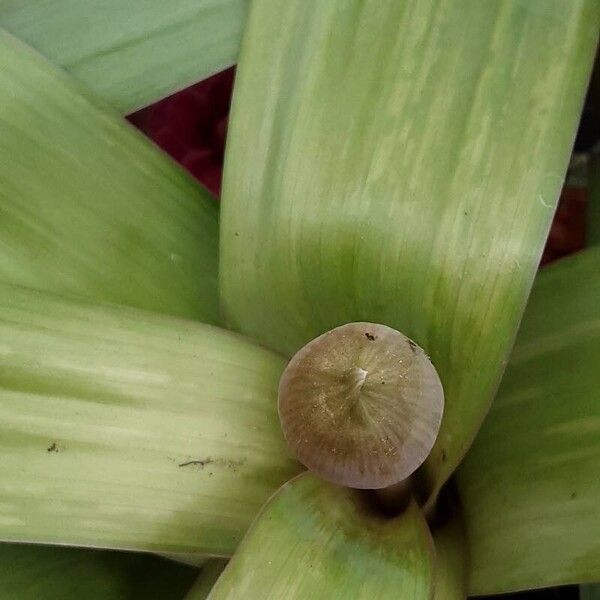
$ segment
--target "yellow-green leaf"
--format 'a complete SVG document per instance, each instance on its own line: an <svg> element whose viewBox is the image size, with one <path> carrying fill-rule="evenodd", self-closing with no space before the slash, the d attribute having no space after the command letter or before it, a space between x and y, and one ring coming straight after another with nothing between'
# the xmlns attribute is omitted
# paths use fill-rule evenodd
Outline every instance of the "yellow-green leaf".
<svg viewBox="0 0 600 600"><path fill-rule="evenodd" d="M324 598L329 600L348 599L381 600L403 598L414 600L429 600L433 592L433 546L427 525L419 508L412 502L402 515L391 520L370 511L363 492L337 487L323 481L311 474L303 474L287 484L272 498L256 519L209 596L210 600L229 599L260 600Z"/></svg>
<svg viewBox="0 0 600 600"><path fill-rule="evenodd" d="M0 540L40 542L176 553L230 555L265 500L287 479L300 471L298 464L288 458L276 410L277 387L284 360L235 334L207 325L123 307L93 305L23 288L0 284Z"/></svg>
<svg viewBox="0 0 600 600"><path fill-rule="evenodd" d="M15 38L0 30L0 281L135 306L216 323L219 318L217 294L217 264L218 212L208 193L124 121L94 103L73 80Z"/></svg>
<svg viewBox="0 0 600 600"><path fill-rule="evenodd" d="M600 463L600 369L600 248L594 248L544 269L537 279L509 365L497 398L472 448L456 474L466 522L471 559L469 594L490 594L537 587L600 580L600 479L597 474Z"/></svg>
<svg viewBox="0 0 600 600"><path fill-rule="evenodd" d="M287 0L254 0L238 67L227 153L221 226L221 295L225 315L231 326L289 355L321 333L345 322L364 321L383 323L410 336L430 354L444 385L447 403L438 440L422 471L428 491L436 490L460 462L483 419L501 376L542 250L564 176L596 44L599 17L596 0Z"/></svg>

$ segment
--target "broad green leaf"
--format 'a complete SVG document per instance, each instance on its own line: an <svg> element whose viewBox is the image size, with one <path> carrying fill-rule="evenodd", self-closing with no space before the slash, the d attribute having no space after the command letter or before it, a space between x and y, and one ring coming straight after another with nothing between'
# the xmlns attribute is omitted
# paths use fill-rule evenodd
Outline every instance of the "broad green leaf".
<svg viewBox="0 0 600 600"><path fill-rule="evenodd" d="M518 339L498 395L472 448L457 473L458 482L468 535L471 560L469 594L489 594L529 588L600 580L600 479L597 474L600 461L600 403L597 398L600 387L600 248L593 248L542 270L535 284Z"/></svg>
<svg viewBox="0 0 600 600"><path fill-rule="evenodd" d="M0 596L4 600L131 600L145 598L156 600L179 600L196 576L197 570L165 561L150 555L82 549L62 548L30 545L0 544Z"/></svg>
<svg viewBox="0 0 600 600"><path fill-rule="evenodd" d="M259 600L325 598L329 600L407 598L413 600L429 600L433 591L433 547L427 525L418 507L412 502L401 516L391 520L370 511L363 492L337 487L323 481L311 474L303 474L287 484L272 498L256 519L209 596L210 600L229 599Z"/></svg>
<svg viewBox="0 0 600 600"><path fill-rule="evenodd" d="M433 536L435 547L436 560L435 565L435 587L434 600L463 600L467 599L468 553L463 527L458 515L458 513L440 528L434 531Z"/></svg>
<svg viewBox="0 0 600 600"><path fill-rule="evenodd" d="M0 0L0 26L26 41L55 63L65 68L95 93L124 114L153 102L231 65L236 61L247 8L248 0L179 0L172 2L161 0Z"/></svg>
<svg viewBox="0 0 600 600"><path fill-rule="evenodd" d="M54 291L88 296L96 300L121 303L216 323L218 319L217 274L218 211L208 194L136 131L114 115L96 106L70 77L54 67L15 38L0 30L0 281Z"/></svg>
<svg viewBox="0 0 600 600"><path fill-rule="evenodd" d="M202 570L195 583L186 596L186 600L205 600L209 595L217 580L223 571L227 563L227 561L219 559L211 559Z"/></svg>
<svg viewBox="0 0 600 600"><path fill-rule="evenodd" d="M0 285L0 539L177 553L228 555L232 553L248 525L269 495L300 468L288 458L276 411L277 384L285 362L281 358L236 335L214 327L129 308L93 305L23 288Z"/></svg>
<svg viewBox="0 0 600 600"><path fill-rule="evenodd" d="M430 354L446 389L445 415L437 442L423 470L427 490L436 489L450 475L468 448L488 408L503 369L528 294L561 187L596 44L599 17L595 0L350 0L254 0L238 69L226 162L221 227L220 273L222 305L229 325L288 355L321 333L345 322L370 321L392 326L412 338Z"/></svg>
<svg viewBox="0 0 600 600"><path fill-rule="evenodd" d="M600 147L597 153L592 153L589 163L588 171L589 179L589 193L588 212L586 222L587 227L586 236L586 241L588 245L600 244Z"/></svg>

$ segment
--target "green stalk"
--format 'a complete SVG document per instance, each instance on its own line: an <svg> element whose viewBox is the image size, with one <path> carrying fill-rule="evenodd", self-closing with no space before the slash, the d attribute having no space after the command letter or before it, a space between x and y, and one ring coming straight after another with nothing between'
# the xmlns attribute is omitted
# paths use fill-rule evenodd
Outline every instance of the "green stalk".
<svg viewBox="0 0 600 600"><path fill-rule="evenodd" d="M99 97L124 114L153 102L231 65L236 61L246 15L248 0L179 0L172 2L160 0L4 0L0 4L0 26L32 45L54 63L63 67Z"/></svg>
<svg viewBox="0 0 600 600"><path fill-rule="evenodd" d="M473 595L498 593L530 588L600 580L600 479L597 474L600 461L600 405L598 401L600 352L600 248L593 248L544 269L537 279L512 356L496 400L472 448L456 474L464 512L471 557L469 593Z"/></svg>
<svg viewBox="0 0 600 600"><path fill-rule="evenodd" d="M360 492L334 486L310 474L303 474L281 488L263 509L253 524L209 596L211 600L229 599L259 600L326 598L330 600L406 598L413 600L428 600L433 592L433 545L426 523L419 508L412 502L402 515L392 521L370 512ZM192 594L187 600L196 600Z"/></svg>
<svg viewBox="0 0 600 600"><path fill-rule="evenodd" d="M256 0L252 5L238 70L226 159L221 226L220 284L224 313L230 326L289 356L316 336L341 324L358 321L381 323L403 332L427 351L440 375L447 399L438 441L421 471L427 492L434 494L461 461L484 417L502 374L548 231L566 169L596 45L599 19L596 0L497 0L492 3L473 0Z"/></svg>
<svg viewBox="0 0 600 600"><path fill-rule="evenodd" d="M223 571L227 563L227 561L220 559L211 559L201 571L200 574L186 596L184 600L205 600L211 592L213 587Z"/></svg>
<svg viewBox="0 0 600 600"><path fill-rule="evenodd" d="M283 359L234 334L210 326L128 308L94 305L23 288L0 284L0 539L175 553L230 555L262 504L278 486L301 470L287 455L276 411L278 381L284 366Z"/></svg>
<svg viewBox="0 0 600 600"><path fill-rule="evenodd" d="M435 572L436 578L434 600L467 600L467 585L469 564L468 559L468 548L466 543L464 529L457 512L449 521L433 532L436 554Z"/></svg>
<svg viewBox="0 0 600 600"><path fill-rule="evenodd" d="M100 108L73 79L43 59L20 41L0 29L0 281L131 305L215 323L219 320L217 296L217 210L208 193L138 133L110 111Z"/></svg>

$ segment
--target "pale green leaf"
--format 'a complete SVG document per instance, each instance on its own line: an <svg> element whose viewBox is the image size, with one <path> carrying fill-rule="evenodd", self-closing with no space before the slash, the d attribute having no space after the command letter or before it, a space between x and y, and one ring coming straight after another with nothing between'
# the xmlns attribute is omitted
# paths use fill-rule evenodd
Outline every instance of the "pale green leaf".
<svg viewBox="0 0 600 600"><path fill-rule="evenodd" d="M364 492L334 486L310 474L303 474L287 484L272 498L256 519L209 596L210 600L229 599L260 600L325 598L329 600L407 598L414 600L429 600L433 591L433 546L427 525L418 507L412 502L402 515L392 520L372 512L365 500Z"/></svg>
<svg viewBox="0 0 600 600"><path fill-rule="evenodd" d="M392 326L412 338L430 354L445 387L446 403L441 432L423 471L428 489L437 489L459 463L485 415L503 369L528 294L561 187L595 49L599 19L596 0L369 0L254 0L238 69L226 162L221 233L221 294L225 316L231 326L288 355L321 333L345 322L372 321Z"/></svg>
<svg viewBox="0 0 600 600"><path fill-rule="evenodd" d="M174 564L149 555L81 549L61 548L30 545L0 544L0 595L3 600L132 600L144 598L155 600L178 600L190 586L197 573L195 569Z"/></svg>
<svg viewBox="0 0 600 600"><path fill-rule="evenodd" d="M285 362L281 358L236 335L214 327L129 308L93 305L23 288L0 285L0 539L179 553L228 555L232 553L252 518L272 492L300 469L288 458L276 411L277 384Z"/></svg>
<svg viewBox="0 0 600 600"><path fill-rule="evenodd" d="M248 0L178 0L174 2L162 0L0 0L0 26L26 41L55 63L65 68L95 93L125 114L187 86L231 65L236 61L247 8Z"/></svg>
<svg viewBox="0 0 600 600"><path fill-rule="evenodd" d="M536 587L600 580L600 479L597 474L600 461L600 368L600 248L595 248L543 269L535 284L514 351L497 398L472 448L456 474L468 532L471 560L469 592L473 594L489 594Z"/></svg>
<svg viewBox="0 0 600 600"><path fill-rule="evenodd" d="M198 319L212 323L218 322L217 271L218 215L216 207L206 191L119 117L96 106L70 77L54 67L15 38L0 30L0 281L65 293L72 293Z"/></svg>
<svg viewBox="0 0 600 600"><path fill-rule="evenodd" d="M227 563L227 561L219 559L211 559L202 570L195 583L186 596L186 600L205 600L209 595L217 580L223 571Z"/></svg>

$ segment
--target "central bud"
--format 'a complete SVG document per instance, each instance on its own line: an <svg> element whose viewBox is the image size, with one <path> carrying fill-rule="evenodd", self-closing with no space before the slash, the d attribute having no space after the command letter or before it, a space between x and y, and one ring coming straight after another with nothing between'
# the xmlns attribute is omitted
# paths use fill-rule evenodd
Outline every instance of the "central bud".
<svg viewBox="0 0 600 600"><path fill-rule="evenodd" d="M337 484L360 489L376 489L390 486L409 477L427 457L437 437L443 412L444 394L438 374L424 351L414 342L399 332L384 325L361 322L347 324L329 331L308 343L291 359L282 376L279 388L279 414L285 438L294 455L308 468L325 479Z"/></svg>

